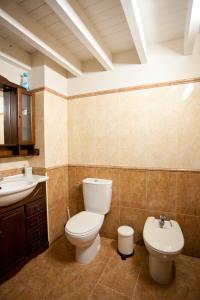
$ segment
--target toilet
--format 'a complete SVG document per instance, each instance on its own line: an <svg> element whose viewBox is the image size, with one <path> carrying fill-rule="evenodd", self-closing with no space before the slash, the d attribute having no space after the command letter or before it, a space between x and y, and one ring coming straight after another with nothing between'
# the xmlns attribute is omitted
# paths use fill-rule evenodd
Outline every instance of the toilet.
<svg viewBox="0 0 200 300"><path fill-rule="evenodd" d="M84 206L85 210L80 212L69 219L65 226L65 234L67 238L76 248L76 259L79 263L86 264L90 262L95 258L98 253L100 249L100 239L99 232L103 224L104 220L104 216L109 212L111 203L112 193L112 180L101 179L95 178L87 178L82 181L83 189Z"/></svg>
<svg viewBox="0 0 200 300"><path fill-rule="evenodd" d="M183 248L184 244L184 238L181 229L179 225L176 221L172 220L161 223L161 220L154 217L148 217L145 223L143 231L143 237L145 245L149 253L149 269L151 277L157 282L161 284L167 284L171 281L173 273L173 262L176 258L181 252Z"/></svg>

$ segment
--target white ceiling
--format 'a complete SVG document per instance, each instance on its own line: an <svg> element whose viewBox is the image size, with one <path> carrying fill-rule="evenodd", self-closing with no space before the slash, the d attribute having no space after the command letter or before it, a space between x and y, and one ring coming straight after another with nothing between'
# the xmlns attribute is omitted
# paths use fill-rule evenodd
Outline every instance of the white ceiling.
<svg viewBox="0 0 200 300"><path fill-rule="evenodd" d="M182 38L184 34L184 31L186 16L188 0L139 0L138 3L142 19L145 37L148 44L154 44L176 39Z"/></svg>
<svg viewBox="0 0 200 300"><path fill-rule="evenodd" d="M72 4L80 5L79 6L98 35L108 51L112 54L122 53L135 48L134 43L120 0L68 0ZM147 46L172 40L179 39L184 37L184 31L189 0L137 0L142 23L145 41ZM50 6L45 0L13 0L10 2L15 2L30 18L35 20L40 25L54 38L55 42L67 49L79 60L83 62L94 59L94 56L75 34L67 27L59 16ZM3 25L0 24L0 37L20 47L30 54L37 50L32 46Z"/></svg>
<svg viewBox="0 0 200 300"><path fill-rule="evenodd" d="M33 54L31 53L35 52L35 48L31 46L21 38L15 34L6 27L4 25L0 24L0 37L1 37L6 40L9 41L10 46L15 45L19 46L27 52Z"/></svg>

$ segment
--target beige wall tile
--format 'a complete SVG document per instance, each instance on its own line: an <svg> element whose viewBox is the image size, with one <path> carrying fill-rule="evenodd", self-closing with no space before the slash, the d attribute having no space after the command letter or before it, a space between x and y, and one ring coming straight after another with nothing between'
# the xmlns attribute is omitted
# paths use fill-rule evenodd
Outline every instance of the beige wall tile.
<svg viewBox="0 0 200 300"><path fill-rule="evenodd" d="M96 122L96 165L119 165L119 96L116 94L107 94L109 95L104 95L96 97L96 118L95 116Z"/></svg>
<svg viewBox="0 0 200 300"><path fill-rule="evenodd" d="M177 169L200 170L200 151L199 153L200 145L200 107L199 103L200 93L200 83L195 84L190 84L182 85L178 86L178 103L179 107L178 114L178 139L177 144L178 142L177 155Z"/></svg>
<svg viewBox="0 0 200 300"><path fill-rule="evenodd" d="M69 150L69 161L73 164L114 165L143 168L195 169L200 169L199 148L199 111L198 100L200 92L200 83L194 83L194 89L190 94L187 99L183 101L183 97L188 85L181 85L156 88L113 94L89 97L69 101ZM86 152L90 147L90 155ZM84 125L80 124L83 119Z"/></svg>
<svg viewBox="0 0 200 300"><path fill-rule="evenodd" d="M119 107L120 115L119 113L120 135L119 151L120 159L120 166L145 167L147 160L147 129L146 116L145 116L147 112L145 107L146 107L147 98L142 95L146 93L142 91L136 91L132 92L128 92L119 94L120 99L119 102Z"/></svg>
<svg viewBox="0 0 200 300"><path fill-rule="evenodd" d="M148 92L148 100L145 104L146 113L147 137L147 162L145 167L156 168L176 168L177 139L177 94L176 87L169 87L171 86L154 89L150 89Z"/></svg>
<svg viewBox="0 0 200 300"><path fill-rule="evenodd" d="M44 130L45 134L45 166L47 167L56 166L60 166L64 165L68 163L68 139L67 116L67 108L68 104L66 100L62 98L48 92L45 92L45 103L44 112L45 126Z"/></svg>
<svg viewBox="0 0 200 300"><path fill-rule="evenodd" d="M29 161L30 165L36 167L45 167L45 148L44 129L44 92L37 92L39 93L35 93L35 140L36 142L35 147L39 149L40 151L40 155L38 156L32 157Z"/></svg>
<svg viewBox="0 0 200 300"><path fill-rule="evenodd" d="M96 102L95 97L90 97L92 98L76 99L78 100L68 101L69 105L69 120L68 124L69 132L69 164L91 164L96 165L96 149L95 132L95 128L96 124L95 120Z"/></svg>

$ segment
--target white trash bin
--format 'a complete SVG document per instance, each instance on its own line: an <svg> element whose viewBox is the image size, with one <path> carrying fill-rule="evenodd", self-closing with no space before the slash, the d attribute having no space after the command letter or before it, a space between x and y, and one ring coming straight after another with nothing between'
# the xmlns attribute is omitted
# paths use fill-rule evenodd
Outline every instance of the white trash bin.
<svg viewBox="0 0 200 300"><path fill-rule="evenodd" d="M134 231L132 227L128 226L120 226L118 229L118 253L124 261L127 257L133 256L134 252Z"/></svg>

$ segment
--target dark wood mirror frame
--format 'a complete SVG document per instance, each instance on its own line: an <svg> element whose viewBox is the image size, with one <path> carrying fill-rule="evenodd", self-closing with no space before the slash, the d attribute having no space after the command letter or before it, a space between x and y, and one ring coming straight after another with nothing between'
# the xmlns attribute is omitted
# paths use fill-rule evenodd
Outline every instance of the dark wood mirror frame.
<svg viewBox="0 0 200 300"><path fill-rule="evenodd" d="M0 75L0 91L3 91L4 125L4 143L0 145L0 158L6 157L21 156L26 156L39 155L39 150L34 148L35 142L35 102L33 94L22 87L13 83L9 81L4 77Z"/></svg>

